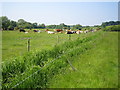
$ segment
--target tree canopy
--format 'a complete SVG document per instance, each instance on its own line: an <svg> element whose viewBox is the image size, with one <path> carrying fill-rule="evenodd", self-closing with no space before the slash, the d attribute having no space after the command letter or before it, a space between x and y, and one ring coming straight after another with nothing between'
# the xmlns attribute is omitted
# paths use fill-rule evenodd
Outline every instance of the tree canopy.
<svg viewBox="0 0 120 90"><path fill-rule="evenodd" d="M83 29L81 30L87 30L85 29L89 30L93 28L93 27L88 26L83 26L79 24L73 25L67 25L63 23L61 23L58 25L46 25L43 23L39 24L35 22L34 23L28 22L23 19L19 19L18 21L14 21L9 19L5 16L1 16L3 17L0 17L0 25L3 30L17 30L22 28L23 29L37 29L35 28L43 29L47 28L48 29L64 29L62 30L66 29L77 30L75 29L79 30ZM120 21L111 21L107 22L104 22L100 25L98 25L94 26L94 28L97 27L95 28L101 27L105 28L107 26L116 25L120 25Z"/></svg>

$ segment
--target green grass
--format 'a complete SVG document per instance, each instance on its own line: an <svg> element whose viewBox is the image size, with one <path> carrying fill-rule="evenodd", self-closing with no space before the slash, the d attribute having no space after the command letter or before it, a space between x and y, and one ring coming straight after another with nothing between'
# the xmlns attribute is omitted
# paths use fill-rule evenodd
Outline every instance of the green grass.
<svg viewBox="0 0 120 90"><path fill-rule="evenodd" d="M118 86L118 33L116 32L107 32L109 33L104 33L104 34L99 40L95 41L94 46L95 47L87 51L83 54L79 55L71 60L74 62L72 62L73 66L78 70L74 71L73 71L69 65L65 70L65 72L66 73L57 75L48 83L50 83L49 87L52 88L117 88Z"/></svg>
<svg viewBox="0 0 120 90"><path fill-rule="evenodd" d="M47 34L47 32L37 33L32 32L32 30L30 33L24 34L26 33L21 33L17 31L3 31L2 34L2 59L3 61L9 58L15 57L17 56L21 56L25 54L26 52L27 54L27 40L23 38L27 38L31 37L32 38L30 42L31 42L31 45L30 50L35 52L40 51L44 49L49 49L53 48L56 44L60 44L66 42L64 41L68 41L69 38L67 34L54 34L55 35L51 34ZM81 38L85 35L79 35L73 34L75 35L71 35L71 40L75 40L76 39L80 36ZM58 35L59 35L59 43L58 40Z"/></svg>
<svg viewBox="0 0 120 90"><path fill-rule="evenodd" d="M81 54L88 49L89 49L93 46L90 45L91 41L93 44L94 39L98 37L99 33L100 32L95 32L97 33L91 33L83 35L83 37L75 40L71 41L70 40L64 43L59 44L52 48L53 49L48 50L44 50L37 52L31 52L22 56L14 58L9 59L3 62L2 68L3 72L3 82L2 86L5 88L9 88L13 87L18 83L28 77L36 71L40 71L34 75L26 80L21 84L16 87L19 88L35 88L40 87L45 88L43 87L48 87L48 81L61 70L68 65L67 60L67 59L75 57L80 54ZM46 65L54 59L56 59L57 60L47 66ZM41 70L39 70L43 67L45 67ZM59 58L57 57L62 56ZM47 78L44 78L45 77Z"/></svg>
<svg viewBox="0 0 120 90"><path fill-rule="evenodd" d="M118 78L117 79L118 69L118 62L117 64L118 57L117 59L118 43L117 36L118 36L116 32L107 32L98 31L98 32L79 35L72 35L72 40L68 40L68 35L64 34L56 34L55 35L44 33L46 32L40 33L30 33L26 34L17 32L3 32L4 34L4 46L7 39L7 35L12 35L12 38L9 37L12 43L12 45L8 39L10 47L10 48L14 47L17 49L19 45L13 46L13 42L17 43L18 44L15 39L18 38L24 37L28 37L32 36L31 45L36 49L32 48L31 52L27 53L24 50L22 51L23 55L12 58L8 58L2 62L2 66L3 80L2 87L5 88L10 88L15 86L15 88L73 88L91 88L111 88L116 87L118 86L117 82ZM76 71L73 71L69 64L67 60L70 60L72 64L76 69ZM61 36L60 37L60 41L56 46L56 39L57 35ZM46 47L45 47L41 49L40 46L44 45L49 44L47 49ZM25 79L27 79L19 85L16 85L19 83L24 80ZM54 63L50 61L55 60ZM7 53L6 55L10 54L11 53ZM33 44L32 40L34 40ZM37 72L34 74L32 73ZM29 77L28 79L25 78ZM15 52L12 53L15 54ZM41 39L36 39L39 38ZM22 47L24 46L19 46ZM30 75L33 74L32 76Z"/></svg>

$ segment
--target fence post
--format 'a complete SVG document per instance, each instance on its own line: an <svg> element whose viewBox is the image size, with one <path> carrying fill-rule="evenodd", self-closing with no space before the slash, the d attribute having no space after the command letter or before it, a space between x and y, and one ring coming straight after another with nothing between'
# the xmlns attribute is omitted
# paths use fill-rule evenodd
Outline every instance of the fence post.
<svg viewBox="0 0 120 90"><path fill-rule="evenodd" d="M30 39L28 39L28 46L27 47L29 53L30 50Z"/></svg>

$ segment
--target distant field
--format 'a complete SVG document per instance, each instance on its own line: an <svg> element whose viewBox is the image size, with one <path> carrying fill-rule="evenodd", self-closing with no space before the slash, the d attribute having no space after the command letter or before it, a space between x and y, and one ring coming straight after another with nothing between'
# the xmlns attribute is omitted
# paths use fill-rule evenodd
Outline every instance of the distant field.
<svg viewBox="0 0 120 90"><path fill-rule="evenodd" d="M30 43L31 47L30 45L30 51L39 51L45 49L49 49L53 48L56 44L59 44L69 40L69 35L65 34L59 34L61 33L55 34L48 34L47 32L37 33L36 33L32 31L31 32L26 34L22 32L21 33L18 31L3 31L2 34L2 58L3 60L14 57L21 55L25 55L23 54L27 52L27 39L23 39L26 38L31 38ZM84 34L79 35L75 34L74 34L72 35L71 36L71 40L74 40L78 38L78 37L83 38L84 36Z"/></svg>

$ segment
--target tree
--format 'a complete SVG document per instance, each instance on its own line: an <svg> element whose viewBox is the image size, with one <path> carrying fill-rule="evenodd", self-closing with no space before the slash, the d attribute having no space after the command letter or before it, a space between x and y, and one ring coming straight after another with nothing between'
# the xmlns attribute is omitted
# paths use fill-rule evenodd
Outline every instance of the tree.
<svg viewBox="0 0 120 90"><path fill-rule="evenodd" d="M14 29L17 25L18 24L14 21L12 20L11 19L10 24L8 27L9 30L14 30Z"/></svg>
<svg viewBox="0 0 120 90"><path fill-rule="evenodd" d="M120 21L115 21L117 22L113 21L108 21L110 22L104 22L100 25L104 28L107 26L116 25L120 25Z"/></svg>
<svg viewBox="0 0 120 90"><path fill-rule="evenodd" d="M24 28L31 29L33 28L33 26L30 22L26 22L24 26Z"/></svg>
<svg viewBox="0 0 120 90"><path fill-rule="evenodd" d="M0 17L0 21L2 22L2 28L3 30L7 30L10 24L10 20L5 16L1 16L3 17Z"/></svg>
<svg viewBox="0 0 120 90"><path fill-rule="evenodd" d="M82 25L78 24L74 25L73 25L72 29L82 29Z"/></svg>
<svg viewBox="0 0 120 90"><path fill-rule="evenodd" d="M25 20L21 19L19 19L17 23L17 25L19 28L23 28L24 30L25 26L26 22L27 23Z"/></svg>
<svg viewBox="0 0 120 90"><path fill-rule="evenodd" d="M33 24L33 28L38 28L38 27L37 23L33 23L32 26Z"/></svg>

